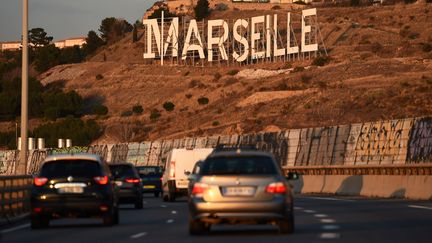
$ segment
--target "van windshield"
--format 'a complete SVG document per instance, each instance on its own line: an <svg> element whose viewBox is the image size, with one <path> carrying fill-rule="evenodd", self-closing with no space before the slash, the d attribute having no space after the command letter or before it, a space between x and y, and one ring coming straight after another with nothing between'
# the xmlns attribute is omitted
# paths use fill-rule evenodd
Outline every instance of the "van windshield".
<svg viewBox="0 0 432 243"><path fill-rule="evenodd" d="M200 174L203 175L272 175L277 174L277 170L275 164L271 158L267 156L226 156L222 157L217 157L209 158L203 163Z"/></svg>

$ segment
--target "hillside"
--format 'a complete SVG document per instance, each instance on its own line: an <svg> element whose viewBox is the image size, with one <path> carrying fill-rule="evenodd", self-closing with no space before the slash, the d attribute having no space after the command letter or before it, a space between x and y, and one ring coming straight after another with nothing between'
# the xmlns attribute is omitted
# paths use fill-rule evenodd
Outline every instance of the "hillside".
<svg viewBox="0 0 432 243"><path fill-rule="evenodd" d="M80 64L58 66L39 76L43 84L66 79L65 90L75 90L93 103L101 103L109 107L108 116L96 118L105 129L103 137L97 142L111 142L138 141L199 135L246 133L305 127L334 125L386 119L432 115L432 51L428 48L432 43L432 4L400 4L389 6L318 8L318 18L324 42L329 51L330 63L322 67L311 65L313 59L286 63L267 63L237 67L189 67L149 65L142 57L143 42L131 43L131 35L104 49L88 62ZM237 18L262 14L263 10L246 10L241 12L230 10L224 11L213 11L211 18ZM134 105L140 105L145 109L141 115L121 116L126 111L131 110ZM168 100L176 106L173 112L165 111L162 106ZM154 109L160 110L161 117L152 121L149 116ZM208 105L199 105L197 99L201 97L208 97ZM293 67L304 67L308 70L293 72ZM283 14L285 9L265 11Z"/></svg>

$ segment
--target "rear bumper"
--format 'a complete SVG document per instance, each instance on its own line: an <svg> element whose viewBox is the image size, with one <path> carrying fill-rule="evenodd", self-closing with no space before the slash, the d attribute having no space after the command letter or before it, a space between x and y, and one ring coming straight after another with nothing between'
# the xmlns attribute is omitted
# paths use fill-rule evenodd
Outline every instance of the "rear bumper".
<svg viewBox="0 0 432 243"><path fill-rule="evenodd" d="M201 199L195 198L191 198L189 203L190 215L193 219L199 219L205 221L243 220L251 220L258 221L262 220L266 221L277 220L285 218L291 213L291 207L286 203L284 198L277 198L271 201L257 202L247 202L243 201L237 202L206 202Z"/></svg>
<svg viewBox="0 0 432 243"><path fill-rule="evenodd" d="M86 199L80 200L75 199L71 202L66 200L64 201L53 201L47 202L39 200L32 200L31 204L32 212L31 211L32 216L45 215L53 217L85 217L100 216L105 213L111 210L114 205L111 200L90 200Z"/></svg>

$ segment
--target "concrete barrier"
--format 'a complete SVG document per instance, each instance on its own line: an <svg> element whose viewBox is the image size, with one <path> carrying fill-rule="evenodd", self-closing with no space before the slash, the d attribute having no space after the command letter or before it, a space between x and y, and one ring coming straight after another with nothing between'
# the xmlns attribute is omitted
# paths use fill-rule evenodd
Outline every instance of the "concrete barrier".
<svg viewBox="0 0 432 243"><path fill-rule="evenodd" d="M314 193L339 195L354 196L376 197L385 198L403 198L419 200L432 200L432 175L301 175L299 180L291 182L296 193L309 194Z"/></svg>

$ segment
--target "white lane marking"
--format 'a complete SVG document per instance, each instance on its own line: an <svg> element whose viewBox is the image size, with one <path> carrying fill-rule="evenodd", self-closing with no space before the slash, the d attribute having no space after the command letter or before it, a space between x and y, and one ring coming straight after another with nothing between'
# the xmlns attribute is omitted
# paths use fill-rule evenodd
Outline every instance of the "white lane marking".
<svg viewBox="0 0 432 243"><path fill-rule="evenodd" d="M323 200L338 201L353 202L355 202L355 200L344 199L334 198L318 197L305 197L303 198L312 199Z"/></svg>
<svg viewBox="0 0 432 243"><path fill-rule="evenodd" d="M171 211L172 214L177 214L177 211L173 211L175 210Z"/></svg>
<svg viewBox="0 0 432 243"><path fill-rule="evenodd" d="M304 208L300 207L294 207L295 210L302 210Z"/></svg>
<svg viewBox="0 0 432 243"><path fill-rule="evenodd" d="M329 217L325 214L315 214L314 216L320 218L322 218Z"/></svg>
<svg viewBox="0 0 432 243"><path fill-rule="evenodd" d="M161 205L162 208L166 208L168 206L164 205Z"/></svg>
<svg viewBox="0 0 432 243"><path fill-rule="evenodd" d="M408 205L408 207L412 208L423 209L432 210L432 207L428 207L415 205Z"/></svg>
<svg viewBox="0 0 432 243"><path fill-rule="evenodd" d="M316 211L312 210L304 210L305 213L316 213Z"/></svg>
<svg viewBox="0 0 432 243"><path fill-rule="evenodd" d="M1 234L5 234L8 233L22 229L30 227L30 224L28 223L23 225L22 225L14 227L14 228L7 229L0 231Z"/></svg>
<svg viewBox="0 0 432 243"><path fill-rule="evenodd" d="M170 219L165 222L169 224L170 224L174 222L174 220L172 219Z"/></svg>
<svg viewBox="0 0 432 243"><path fill-rule="evenodd" d="M337 225L323 225L322 228L324 230L337 230L341 228Z"/></svg>
<svg viewBox="0 0 432 243"><path fill-rule="evenodd" d="M134 239L147 235L147 232L143 232L141 233L140 233L130 236L130 238Z"/></svg>
<svg viewBox="0 0 432 243"><path fill-rule="evenodd" d="M334 223L337 222L333 219L321 219L320 221L323 223Z"/></svg>
<svg viewBox="0 0 432 243"><path fill-rule="evenodd" d="M340 238L340 234L336 233L321 233L320 236L321 239L335 239Z"/></svg>

